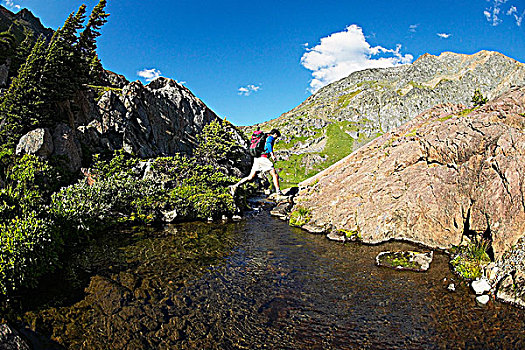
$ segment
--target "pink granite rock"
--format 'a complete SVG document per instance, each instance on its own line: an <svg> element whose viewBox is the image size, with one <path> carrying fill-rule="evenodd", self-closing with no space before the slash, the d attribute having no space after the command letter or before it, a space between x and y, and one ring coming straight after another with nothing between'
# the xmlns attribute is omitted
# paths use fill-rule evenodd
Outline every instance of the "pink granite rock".
<svg viewBox="0 0 525 350"><path fill-rule="evenodd" d="M514 89L480 108L468 113L462 106L449 104L439 105L421 114L411 121L371 142L322 172L300 184L301 190L295 201L296 205L310 209L311 220L308 225L328 231L337 230L358 231L365 243L377 243L393 239L409 240L437 248L446 248L459 244L466 229L491 236L496 259L525 233L525 87Z"/></svg>

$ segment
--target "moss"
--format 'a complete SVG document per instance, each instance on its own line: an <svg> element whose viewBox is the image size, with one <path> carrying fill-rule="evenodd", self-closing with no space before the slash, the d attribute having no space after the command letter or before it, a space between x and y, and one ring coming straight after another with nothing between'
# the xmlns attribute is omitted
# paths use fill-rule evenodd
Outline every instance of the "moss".
<svg viewBox="0 0 525 350"><path fill-rule="evenodd" d="M411 130L411 131L404 135L406 137L414 137L418 134L417 133L418 128L415 128Z"/></svg>
<svg viewBox="0 0 525 350"><path fill-rule="evenodd" d="M362 239L362 237L359 231L359 229L357 230L350 230L340 229L337 231L343 234L349 239L352 241L361 241Z"/></svg>
<svg viewBox="0 0 525 350"><path fill-rule="evenodd" d="M297 226L299 227L304 225L308 223L311 219L310 214L310 210L306 208L302 207L300 207L291 213L290 218L289 225L292 226Z"/></svg>
<svg viewBox="0 0 525 350"><path fill-rule="evenodd" d="M105 86L101 86L89 85L87 86L89 87L95 91L97 95L95 99L96 99L97 103L107 91L113 91L117 93L118 94L122 94L122 90L121 88L117 88Z"/></svg>
<svg viewBox="0 0 525 350"><path fill-rule="evenodd" d="M352 99L357 95L363 91L361 90L357 90L353 92L348 94L343 95L338 98L338 105L342 108L346 108L349 104Z"/></svg>
<svg viewBox="0 0 525 350"><path fill-rule="evenodd" d="M421 267L421 265L411 259L410 258L411 252L392 252L394 253L386 254L381 263L394 268L399 268L419 270Z"/></svg>
<svg viewBox="0 0 525 350"><path fill-rule="evenodd" d="M459 114L458 112L458 116L462 117L467 115L469 114L477 108L472 108L468 109L469 108L462 110Z"/></svg>
<svg viewBox="0 0 525 350"><path fill-rule="evenodd" d="M413 86L414 88L423 89L431 89L431 88L420 83L414 82L415 81L410 81L408 84Z"/></svg>
<svg viewBox="0 0 525 350"><path fill-rule="evenodd" d="M445 116L437 119L438 121L443 122L452 118L453 117L455 116L452 114Z"/></svg>

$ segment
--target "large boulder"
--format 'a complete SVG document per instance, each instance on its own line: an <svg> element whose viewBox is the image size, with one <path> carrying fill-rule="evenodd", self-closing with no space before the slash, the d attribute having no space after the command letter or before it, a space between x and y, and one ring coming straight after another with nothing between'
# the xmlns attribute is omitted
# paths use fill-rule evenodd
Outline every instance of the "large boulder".
<svg viewBox="0 0 525 350"><path fill-rule="evenodd" d="M75 172L79 170L81 166L82 162L82 154L80 148L75 137L75 133L67 124L59 123L54 130L53 135L54 152L53 154L59 157L63 157L65 161L64 163L70 171Z"/></svg>
<svg viewBox="0 0 525 350"><path fill-rule="evenodd" d="M28 154L35 155L43 157L48 157L54 152L54 148L53 139L49 129L45 128L39 128L29 132L23 136L19 141L16 148L16 154Z"/></svg>
<svg viewBox="0 0 525 350"><path fill-rule="evenodd" d="M482 233L491 240L496 260L525 233L525 210L524 206L525 174L525 87L514 89L482 107L469 113L460 106L448 104L435 107L393 131L385 134L364 147L356 151L324 171L300 184L302 189L295 201L296 205L309 209L311 219L307 226L328 231L335 230L358 231L365 243L378 243L393 239L406 240L437 248L448 248L461 242L463 234L467 232Z"/></svg>

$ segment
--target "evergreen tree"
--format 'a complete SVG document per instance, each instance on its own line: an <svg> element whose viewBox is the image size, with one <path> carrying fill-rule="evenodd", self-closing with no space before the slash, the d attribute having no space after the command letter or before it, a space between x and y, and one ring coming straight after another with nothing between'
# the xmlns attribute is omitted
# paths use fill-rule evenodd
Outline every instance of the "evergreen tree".
<svg viewBox="0 0 525 350"><path fill-rule="evenodd" d="M107 0L100 0L93 10L86 26L80 35L78 46L83 60L84 73L86 78L86 83L98 84L101 80L103 69L97 54L96 52L97 48L97 38L101 35L100 32L101 27L107 22L107 17L110 15L104 11L107 3Z"/></svg>
<svg viewBox="0 0 525 350"><path fill-rule="evenodd" d="M81 87L81 61L79 53L76 46L77 40L77 31L82 28L82 24L85 18L86 6L82 5L79 9L76 14L71 13L63 26L56 31L50 43L46 53L45 62L42 73L41 80L42 93L46 102L46 107L44 113L42 123L47 124L56 121L57 109L61 102L70 100Z"/></svg>
<svg viewBox="0 0 525 350"><path fill-rule="evenodd" d="M28 29L25 33L25 39L16 47L9 71L10 79L16 77L20 68L25 62L29 56L33 47L35 40L34 32Z"/></svg>
<svg viewBox="0 0 525 350"><path fill-rule="evenodd" d="M44 62L45 58L46 42L42 35L33 48L25 63L20 69L17 76L13 80L9 88L0 101L0 143L3 147L14 148L15 144L24 132L28 131L31 127L37 124L41 118L43 102L39 82L41 74L40 70Z"/></svg>
<svg viewBox="0 0 525 350"><path fill-rule="evenodd" d="M12 57L16 46L16 39L12 31L12 26L6 31L0 33L0 64L6 62L7 59Z"/></svg>

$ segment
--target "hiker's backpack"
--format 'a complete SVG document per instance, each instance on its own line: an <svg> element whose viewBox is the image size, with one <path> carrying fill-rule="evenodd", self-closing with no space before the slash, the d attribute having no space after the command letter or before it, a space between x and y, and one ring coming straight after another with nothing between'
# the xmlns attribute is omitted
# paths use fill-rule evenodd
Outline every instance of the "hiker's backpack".
<svg viewBox="0 0 525 350"><path fill-rule="evenodd" d="M268 135L263 132L259 130L258 130L253 133L251 138L249 150L249 154L254 157L260 157L264 152L265 145L267 136Z"/></svg>

